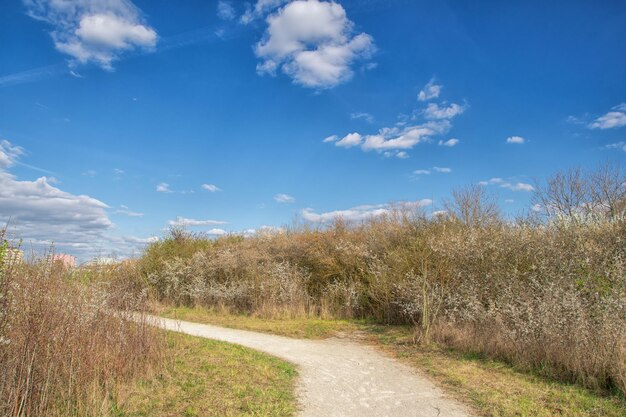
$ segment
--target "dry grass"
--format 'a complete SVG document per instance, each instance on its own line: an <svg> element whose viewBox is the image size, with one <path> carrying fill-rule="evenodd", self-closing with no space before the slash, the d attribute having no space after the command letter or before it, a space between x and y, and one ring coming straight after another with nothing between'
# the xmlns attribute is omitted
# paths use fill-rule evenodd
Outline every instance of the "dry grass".
<svg viewBox="0 0 626 417"><path fill-rule="evenodd" d="M292 365L268 355L235 345L168 332L166 354L169 359L164 367L158 373L127 387L118 403L115 415L119 417L157 416L164 417L184 416L188 417L197 416L290 416L295 413L296 407L293 393L296 372Z"/></svg>
<svg viewBox="0 0 626 417"><path fill-rule="evenodd" d="M111 312L109 298L115 296L106 286L77 284L63 267L43 262L32 264L4 262L0 254L0 416L108 416L119 393L120 386L148 372L151 366L159 364L164 340L158 331L149 327L145 322L126 319L124 311Z"/></svg>

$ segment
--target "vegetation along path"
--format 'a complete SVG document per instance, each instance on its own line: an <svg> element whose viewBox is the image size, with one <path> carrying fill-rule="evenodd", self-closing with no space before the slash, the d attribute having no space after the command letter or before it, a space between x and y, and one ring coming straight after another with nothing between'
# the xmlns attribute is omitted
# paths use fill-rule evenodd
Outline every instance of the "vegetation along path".
<svg viewBox="0 0 626 417"><path fill-rule="evenodd" d="M334 338L325 340L304 340L162 318L153 317L156 323L165 329L241 345L271 354L296 364L299 368L299 380L297 394L299 402L300 416L356 416L361 417L374 416L378 417L389 416L442 416L453 417L470 415L464 406L448 397L427 379L408 367L380 353L374 349L351 340Z"/></svg>

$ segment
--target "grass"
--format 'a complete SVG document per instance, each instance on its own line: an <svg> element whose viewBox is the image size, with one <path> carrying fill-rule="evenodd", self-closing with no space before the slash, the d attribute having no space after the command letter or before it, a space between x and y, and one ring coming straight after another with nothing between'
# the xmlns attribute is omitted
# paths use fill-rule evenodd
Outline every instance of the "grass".
<svg viewBox="0 0 626 417"><path fill-rule="evenodd" d="M389 353L423 371L449 392L472 407L481 416L626 416L626 402L622 397L592 391L579 386L555 381L526 372L522 372L503 362L485 359L477 355L461 354L450 350L434 348L428 349L420 348L411 342L413 334L409 326L383 326L361 321L306 319L266 319L242 315L233 315L198 308L174 307L163 307L159 313L165 317L295 337L316 339L357 332L367 335L367 339Z"/></svg>
<svg viewBox="0 0 626 417"><path fill-rule="evenodd" d="M320 339L343 333L356 331L359 327L357 322L345 320L325 320L314 318L270 319L244 315L237 315L215 310L209 310L201 308L179 307L157 307L157 313L163 317L193 322L209 324L232 328L261 332L297 338L314 339Z"/></svg>
<svg viewBox="0 0 626 417"><path fill-rule="evenodd" d="M111 414L118 417L167 416L292 416L295 412L294 381L297 373L293 366L286 362L268 355L236 345L169 332L167 338L167 366L150 377L129 386Z"/></svg>
<svg viewBox="0 0 626 417"><path fill-rule="evenodd" d="M449 392L473 407L480 415L489 416L621 416L626 415L626 401L618 395L596 392L577 385L563 383L526 372L522 372L507 364L500 361L490 360L476 354L464 354L446 349L432 348L428 349L416 347L412 342L412 332L407 326L369 326L368 330L385 349L400 359L424 371Z"/></svg>

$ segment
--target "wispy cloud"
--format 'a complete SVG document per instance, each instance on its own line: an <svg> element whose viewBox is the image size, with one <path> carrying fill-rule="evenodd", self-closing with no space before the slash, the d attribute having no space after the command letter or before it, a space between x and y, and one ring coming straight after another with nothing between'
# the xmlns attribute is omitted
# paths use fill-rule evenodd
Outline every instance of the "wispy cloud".
<svg viewBox="0 0 626 417"><path fill-rule="evenodd" d="M220 19L225 20L232 20L236 18L236 12L231 2L224 0L219 0L217 6L217 15Z"/></svg>
<svg viewBox="0 0 626 417"><path fill-rule="evenodd" d="M67 67L63 64L56 64L23 71L17 73L0 76L0 87L7 87L20 84L37 81L59 75L67 72Z"/></svg>
<svg viewBox="0 0 626 417"><path fill-rule="evenodd" d="M511 144L524 144L526 141L526 139L520 136L511 136L506 139L506 143Z"/></svg>
<svg viewBox="0 0 626 417"><path fill-rule="evenodd" d="M202 184L202 189L206 190L206 191L214 193L217 192L222 191L219 187L213 184Z"/></svg>
<svg viewBox="0 0 626 417"><path fill-rule="evenodd" d="M162 182L163 183L159 183L156 187L156 191L162 193L170 193L174 192L170 189L170 185L168 183Z"/></svg>
<svg viewBox="0 0 626 417"><path fill-rule="evenodd" d="M130 217L140 217L144 216L144 213L143 213L132 211L126 206L122 205L112 213L117 214L124 215Z"/></svg>
<svg viewBox="0 0 626 417"><path fill-rule="evenodd" d="M176 218L176 219L168 221L168 225L176 227L176 226L189 227L201 226L220 225L229 224L225 221L213 220L199 220L190 218L178 217Z"/></svg>
<svg viewBox="0 0 626 417"><path fill-rule="evenodd" d="M431 79L418 94L418 101L426 101L431 99L438 98L440 94L443 87L442 85L436 84L434 79Z"/></svg>
<svg viewBox="0 0 626 417"><path fill-rule="evenodd" d="M622 141L621 141L619 142L618 142L610 144L604 146L605 149L617 149L626 152L626 142Z"/></svg>
<svg viewBox="0 0 626 417"><path fill-rule="evenodd" d="M438 143L439 146L453 147L457 145L460 141L459 140L455 138L452 138L445 141L443 140L439 140Z"/></svg>
<svg viewBox="0 0 626 417"><path fill-rule="evenodd" d="M529 192L534 191L534 187L530 184L521 182L510 182L499 177L495 177L488 180L479 182L480 185L485 186L493 185L513 191L518 191Z"/></svg>
<svg viewBox="0 0 626 417"><path fill-rule="evenodd" d="M341 219L350 222L357 222L366 220L373 217L376 217L392 213L395 210L413 210L428 206L432 204L432 200L428 199L404 202L400 202L393 204L363 205L344 210L338 210L320 213L316 213L313 209L309 208L302 210L301 214L304 220L315 223L326 223Z"/></svg>
<svg viewBox="0 0 626 417"><path fill-rule="evenodd" d="M374 118L371 114L364 112L358 112L354 113L350 113L350 118L353 120L363 120L368 123L372 123L374 122Z"/></svg>
<svg viewBox="0 0 626 417"><path fill-rule="evenodd" d="M279 203L283 203L287 204L294 203L296 199L292 196L287 194L281 193L282 194L277 194L274 196L274 200Z"/></svg>
<svg viewBox="0 0 626 417"><path fill-rule="evenodd" d="M601 116L597 118L591 123L587 126L591 129L602 129L602 130L622 127L626 125L626 103L621 103L621 104L614 106L612 110Z"/></svg>

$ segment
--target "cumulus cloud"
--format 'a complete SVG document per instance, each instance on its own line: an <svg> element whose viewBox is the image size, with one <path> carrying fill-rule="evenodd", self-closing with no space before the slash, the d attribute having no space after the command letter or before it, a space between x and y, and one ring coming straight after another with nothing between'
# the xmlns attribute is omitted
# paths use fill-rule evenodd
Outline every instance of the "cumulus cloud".
<svg viewBox="0 0 626 417"><path fill-rule="evenodd" d="M123 52L138 48L145 49L153 48L157 41L157 32L147 24L142 17L141 12L130 0L23 0L29 15L38 20L48 23L52 28L51 35L57 50L70 56L72 65L89 63L93 62L105 69L112 70L112 63L119 58Z"/></svg>
<svg viewBox="0 0 626 417"><path fill-rule="evenodd" d="M289 3L266 19L268 26L262 40L255 45L255 54L261 61L257 66L257 71L261 74L275 75L279 71L292 78L295 83L307 87L321 89L334 87L350 79L353 74L352 66L356 61L369 59L375 50L373 38L365 33L354 34L354 24L348 18L343 7L338 3L313 0L297 0ZM269 10L280 2L272 1L258 2L255 6L255 14L258 7L260 14L264 10Z"/></svg>
<svg viewBox="0 0 626 417"><path fill-rule="evenodd" d="M512 191L518 191L529 192L534 191L534 187L530 184L525 183L521 182L510 182L505 180L501 178L496 177L488 180L479 182L480 185L484 186L495 185L501 188L508 189Z"/></svg>
<svg viewBox="0 0 626 417"><path fill-rule="evenodd" d="M207 234L215 236L222 236L227 234L227 233L224 229L218 228L212 228L206 232Z"/></svg>
<svg viewBox="0 0 626 417"><path fill-rule="evenodd" d="M443 140L439 140L438 143L439 146L453 147L457 145L460 141L459 140L455 138L451 138L451 139L445 141Z"/></svg>
<svg viewBox="0 0 626 417"><path fill-rule="evenodd" d="M55 187L52 180L44 176L34 180L20 180L8 170L13 166L19 163L18 159L26 153L22 148L3 139L0 143L0 223L8 223L10 236L16 239L23 239L37 250L47 250L53 243L57 251L67 251L84 259L100 253L119 251L129 254L134 250L138 250L147 242L140 238L112 236L113 224L107 214L108 204L89 196L72 194Z"/></svg>
<svg viewBox="0 0 626 417"><path fill-rule="evenodd" d="M438 120L415 125L403 126L399 124L393 127L380 129L376 134L365 135L355 132L348 134L341 138L336 136L332 136L324 140L324 142L331 143L338 147L350 148L359 146L363 151L376 151L382 153L386 156L396 156L402 159L408 157L407 150L411 149L420 143L427 142L434 136L440 135L445 133L452 127L448 120Z"/></svg>
<svg viewBox="0 0 626 417"><path fill-rule="evenodd" d="M466 106L453 103L449 105L440 105L436 103L429 103L424 111L424 115L426 119L434 120L447 119L451 119L461 114L466 110Z"/></svg>
<svg viewBox="0 0 626 417"><path fill-rule="evenodd" d="M293 203L295 202L295 198L294 197L287 194L285 194L281 193L274 196L274 200L277 202L282 203Z"/></svg>
<svg viewBox="0 0 626 417"><path fill-rule="evenodd" d="M431 79L425 86L418 94L418 101L426 101L431 99L438 98L442 90L443 86L435 83L434 79Z"/></svg>
<svg viewBox="0 0 626 417"><path fill-rule="evenodd" d="M375 217L390 214L395 210L414 210L431 205L433 200L428 199L416 200L418 201L401 202L393 204L363 205L344 210L337 210L328 212L318 213L309 208L302 210L301 214L304 220L315 223L326 223L341 219L350 222L360 222Z"/></svg>
<svg viewBox="0 0 626 417"><path fill-rule="evenodd" d="M214 220L200 220L182 217L178 216L176 219L168 221L168 226L179 227L193 227L200 226L217 225L221 225L226 224L229 222Z"/></svg>
<svg viewBox="0 0 626 417"><path fill-rule="evenodd" d="M524 144L526 141L526 139L520 136L511 136L506 139L506 143L511 144Z"/></svg>
<svg viewBox="0 0 626 417"><path fill-rule="evenodd" d="M202 184L201 188L202 187L205 190L212 193L222 191L220 188L213 184Z"/></svg>
<svg viewBox="0 0 626 417"><path fill-rule="evenodd" d="M612 110L594 120L594 121L587 126L591 129L602 129L602 130L622 127L626 125L626 103L622 103L618 105L613 107Z"/></svg>

